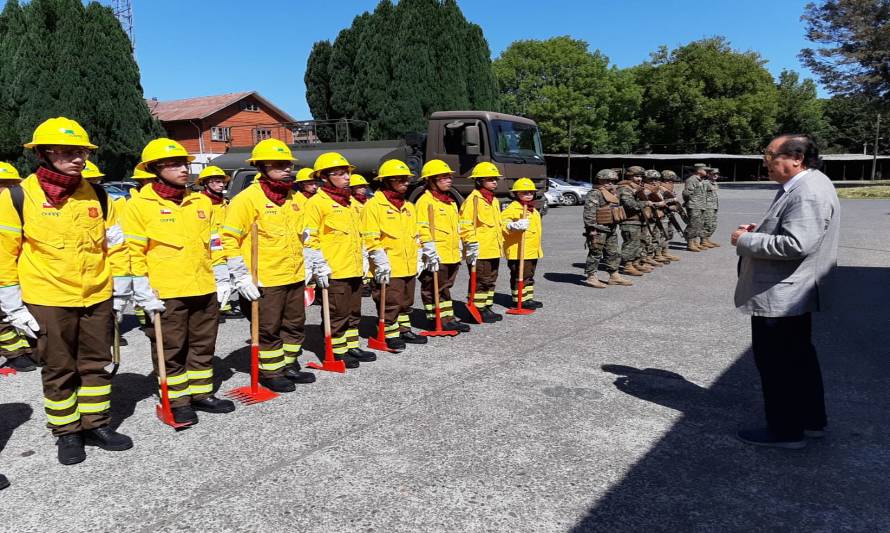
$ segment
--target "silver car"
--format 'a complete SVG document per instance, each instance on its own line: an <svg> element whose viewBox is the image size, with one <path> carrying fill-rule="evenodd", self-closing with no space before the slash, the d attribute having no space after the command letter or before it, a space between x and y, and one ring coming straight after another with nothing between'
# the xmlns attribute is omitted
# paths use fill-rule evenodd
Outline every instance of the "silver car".
<svg viewBox="0 0 890 533"><path fill-rule="evenodd" d="M580 205L585 201L587 193L592 189L587 187L571 184L563 180L555 178L549 178L549 190L559 192L562 196L564 200L564 205Z"/></svg>

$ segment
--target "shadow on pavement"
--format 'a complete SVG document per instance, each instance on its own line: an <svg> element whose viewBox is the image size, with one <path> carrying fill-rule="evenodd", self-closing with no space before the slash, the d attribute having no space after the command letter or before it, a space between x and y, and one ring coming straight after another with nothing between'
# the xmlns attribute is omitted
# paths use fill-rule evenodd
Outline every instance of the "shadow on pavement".
<svg viewBox="0 0 890 533"><path fill-rule="evenodd" d="M112 427L116 429L127 419L134 414L136 406L139 402L155 394L157 387L157 380L153 372L148 376L132 373L120 373L115 376L112 381L111 403L110 414Z"/></svg>
<svg viewBox="0 0 890 533"><path fill-rule="evenodd" d="M814 315L814 339L824 374L830 431L825 439L809 441L806 450L791 451L755 448L736 441L733 434L740 426L763 425L759 381L749 348L710 386L704 387L666 369L639 369L618 364L603 365L602 370L616 375L615 387L637 398L678 411L683 415L655 445L616 484L595 503L571 531L577 532L725 530L742 531L884 530L890 521L890 512L884 503L890 490L890 453L890 431L887 423L890 404L886 383L890 382L890 289L888 268L842 267L837 271L838 300L830 311Z"/></svg>
<svg viewBox="0 0 890 533"><path fill-rule="evenodd" d="M557 283L564 283L578 285L583 285L583 281L586 281L586 276L572 273L566 273L548 272L543 274L544 279Z"/></svg>
<svg viewBox="0 0 890 533"><path fill-rule="evenodd" d="M33 410L29 405L22 403L11 403L7 404L0 404L0 452L4 449L15 429L27 422L32 416Z"/></svg>

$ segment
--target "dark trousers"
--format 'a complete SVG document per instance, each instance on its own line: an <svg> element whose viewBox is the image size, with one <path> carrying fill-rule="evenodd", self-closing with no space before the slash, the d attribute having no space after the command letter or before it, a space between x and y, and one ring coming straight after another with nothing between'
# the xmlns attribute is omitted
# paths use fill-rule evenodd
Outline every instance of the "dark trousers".
<svg viewBox="0 0 890 533"><path fill-rule="evenodd" d="M304 343L305 305L304 295L305 283L301 282L272 287L260 287L261 297L258 301L259 327L259 365L260 375L264 378L282 377L285 367L295 363ZM253 320L251 302L241 298L241 308L246 310L245 315L249 321Z"/></svg>
<svg viewBox="0 0 890 533"><path fill-rule="evenodd" d="M825 409L822 377L816 351L811 341L812 315L808 313L800 316L769 318L752 316L752 347L756 365L761 377L766 419L770 431L780 438L795 440L802 438L803 429L822 429L827 423Z"/></svg>
<svg viewBox="0 0 890 533"><path fill-rule="evenodd" d="M523 280L524 284L522 297L522 301L526 302L534 299L534 276L536 268L537 259L525 259L523 269ZM508 267L510 274L510 282L513 304L517 306L519 299L518 287L519 273L519 260L508 260Z"/></svg>
<svg viewBox="0 0 890 533"><path fill-rule="evenodd" d="M414 276L392 278L386 289L386 300L384 304L384 310L385 338L399 337L400 333L410 331L410 315L414 300L416 281ZM372 298L375 303L375 307L379 310L381 287L376 281L371 281Z"/></svg>
<svg viewBox="0 0 890 533"><path fill-rule="evenodd" d="M491 259L478 259L476 263L477 277L477 284L474 302L478 308L489 307L493 306L495 287L498 276L499 262L499 258Z"/></svg>
<svg viewBox="0 0 890 533"><path fill-rule="evenodd" d="M450 290L453 286L460 266L460 262L451 264L440 264L439 269L435 274L438 278L439 298L441 312L440 314L444 322L449 322L454 318L453 304ZM424 269L419 276L421 287L421 298L425 308L426 315L429 320L435 320L435 298L433 278L434 273Z"/></svg>
<svg viewBox="0 0 890 533"><path fill-rule="evenodd" d="M328 292L329 296L332 342L334 355L343 355L351 348L358 348L359 344L358 328L361 320L361 309L362 281L361 277L339 279L330 279Z"/></svg>

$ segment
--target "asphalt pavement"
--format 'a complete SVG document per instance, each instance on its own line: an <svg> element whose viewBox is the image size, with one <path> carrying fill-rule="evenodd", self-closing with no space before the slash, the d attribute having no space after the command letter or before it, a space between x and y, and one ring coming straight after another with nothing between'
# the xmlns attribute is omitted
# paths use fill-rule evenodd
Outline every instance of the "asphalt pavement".
<svg viewBox="0 0 890 533"><path fill-rule="evenodd" d="M344 375L319 372L317 382L265 403L240 407L230 415L201 414L200 424L178 433L157 421L149 344L133 320L126 321L122 367L113 384L113 423L136 441L133 450L115 453L89 448L86 462L73 466L59 466L43 412L38 373L0 378L0 467L13 485L0 493L0 532L321 531L448 531L872 531L887 530L890 459L888 380L890 368L890 201L845 200L843 210L839 279L844 300L815 320L815 339L823 366L829 415L829 435L798 452L761 449L740 444L732 435L740 427L762 423L758 380L750 352L749 320L732 307L736 258L727 236L738 223L757 222L773 196L772 190L722 190L718 249L700 253L674 251L682 260L635 281L635 286L598 290L582 286L584 258L580 207L551 209L544 221L546 257L539 263L535 293L545 306L529 317L508 316L499 324L474 326L471 333L386 355ZM215 367L221 393L248 383L248 322L239 319L221 325ZM321 351L318 307L310 309L306 360ZM496 307L509 304L506 268L502 266ZM373 305L366 299L363 337L375 330ZM461 272L455 298L464 298L467 272Z"/></svg>

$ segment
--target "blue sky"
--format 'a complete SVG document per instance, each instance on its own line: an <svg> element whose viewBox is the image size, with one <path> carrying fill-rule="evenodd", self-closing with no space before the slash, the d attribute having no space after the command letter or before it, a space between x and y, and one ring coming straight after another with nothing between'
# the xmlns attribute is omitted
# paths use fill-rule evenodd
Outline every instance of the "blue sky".
<svg viewBox="0 0 890 533"><path fill-rule="evenodd" d="M305 100L303 78L307 56L315 40L334 39L341 28L348 27L355 16L376 6L378 0L267 0L248 2L237 0L134 0L136 51L146 97L164 100L251 90L256 90L299 119L311 118ZM795 69L810 78L795 56L807 43L800 17L807 0L713 0L709 1L689 0L587 0L464 0L459 2L466 18L482 27L495 59L512 41L566 35L588 41L591 50L599 49L621 68L641 63L660 45L676 46L705 37L723 34L737 50L756 50L768 61L767 68L776 75L784 68Z"/></svg>

